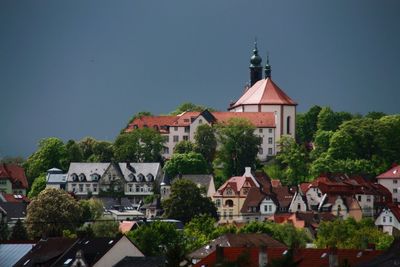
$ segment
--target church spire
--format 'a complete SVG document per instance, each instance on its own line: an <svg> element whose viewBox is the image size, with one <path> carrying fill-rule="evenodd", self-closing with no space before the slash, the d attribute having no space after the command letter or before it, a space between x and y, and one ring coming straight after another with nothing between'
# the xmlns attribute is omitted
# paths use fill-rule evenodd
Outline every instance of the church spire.
<svg viewBox="0 0 400 267"><path fill-rule="evenodd" d="M258 81L262 79L262 64L261 66L262 58L258 55L257 40L255 40L253 52L253 54L250 60L250 82L250 86L252 86Z"/></svg>
<svg viewBox="0 0 400 267"><path fill-rule="evenodd" d="M271 65L269 63L269 53L267 53L267 59L265 67L265 79L270 78L271 78Z"/></svg>

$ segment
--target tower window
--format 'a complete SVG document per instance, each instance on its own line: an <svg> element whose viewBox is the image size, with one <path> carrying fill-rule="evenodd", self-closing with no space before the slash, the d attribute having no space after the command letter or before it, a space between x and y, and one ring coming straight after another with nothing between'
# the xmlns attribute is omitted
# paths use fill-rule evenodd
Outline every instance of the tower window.
<svg viewBox="0 0 400 267"><path fill-rule="evenodd" d="M291 122L291 118L289 115L287 118L287 134L291 134L290 124Z"/></svg>

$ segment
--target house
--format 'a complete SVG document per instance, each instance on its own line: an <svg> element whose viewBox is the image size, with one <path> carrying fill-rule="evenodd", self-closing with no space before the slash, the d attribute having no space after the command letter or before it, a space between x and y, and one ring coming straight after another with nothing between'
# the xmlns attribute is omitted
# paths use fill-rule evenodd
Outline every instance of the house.
<svg viewBox="0 0 400 267"><path fill-rule="evenodd" d="M213 200L217 208L217 212L220 218L219 223L233 222L235 220L242 220L240 213L244 203L249 193L251 188L260 188L260 185L251 172L251 168L246 166L245 173L241 176L236 176L232 177L225 182L216 192L213 196Z"/></svg>
<svg viewBox="0 0 400 267"><path fill-rule="evenodd" d="M383 173L377 176L378 183L386 188L391 192L392 196L393 202L398 203L400 202L400 166L396 164L394 164L390 169Z"/></svg>
<svg viewBox="0 0 400 267"><path fill-rule="evenodd" d="M57 168L52 168L47 171L46 180L46 188L54 188L66 190L67 176L67 174L64 174L63 171Z"/></svg>
<svg viewBox="0 0 400 267"><path fill-rule="evenodd" d="M381 212L378 216L375 221L375 225L379 228L391 235L398 236L400 236L400 207L394 204L387 204L387 207L381 211Z"/></svg>
<svg viewBox="0 0 400 267"><path fill-rule="evenodd" d="M151 203L144 204L140 207L140 211L146 215L144 216L148 219L156 218L161 216L163 212L162 206L161 205L161 201L160 197L156 197Z"/></svg>
<svg viewBox="0 0 400 267"><path fill-rule="evenodd" d="M359 266L359 264L365 264L378 257L384 252L379 250L334 249L319 249L305 248L303 249L295 249L292 253L294 266L301 267L320 266L327 267L350 266ZM290 252L287 248L259 247L249 247L241 246L239 247L219 247L209 255L192 266L197 267L209 267L226 262L234 262L240 259L248 260L246 267L253 267L266 266L275 260L279 260L288 255ZM383 266L381 265L364 265L367 266ZM388 266L395 266L393 265L385 265Z"/></svg>
<svg viewBox="0 0 400 267"><path fill-rule="evenodd" d="M89 266L102 266L106 267L115 265L116 264L127 256L136 257L144 257L143 253L125 236L122 236L118 238L86 238L80 239L54 238L42 239L23 257L14 266L71 266L75 267L78 266L82 267Z"/></svg>
<svg viewBox="0 0 400 267"><path fill-rule="evenodd" d="M26 191L28 187L28 182L23 168L15 164L10 164L0 163L0 192L9 194L18 195L26 195Z"/></svg>
<svg viewBox="0 0 400 267"><path fill-rule="evenodd" d="M277 208L276 212L281 213L285 213L289 212L289 209L292 202L297 189L294 187L287 186L283 186L279 180L274 180L271 182L272 186L272 191L275 195L277 200Z"/></svg>
<svg viewBox="0 0 400 267"><path fill-rule="evenodd" d="M26 217L26 211L28 204L29 203L23 202L0 202L0 220L4 218L5 218L6 223L7 222L9 226L13 226L17 221L19 219L23 221Z"/></svg>
<svg viewBox="0 0 400 267"><path fill-rule="evenodd" d="M286 249L285 245L266 234L254 233L248 233L234 234L228 233L230 234L225 234L213 240L206 245L192 252L188 255L188 259L190 259L193 264L195 264L205 258L214 253L218 247L228 248L247 247L247 248L258 247L279 248Z"/></svg>
<svg viewBox="0 0 400 267"><path fill-rule="evenodd" d="M258 54L258 48L253 49L253 55L250 60L250 86L245 88L244 94L236 101L230 104L228 108L228 112L210 112L206 110L202 112L185 112L176 116L142 116L137 118L130 123L125 130L125 132L130 132L140 128L152 128L159 132L165 139L163 157L170 158L177 143L183 140L193 141L198 126L202 124L213 125L226 123L230 118L241 118L249 120L256 128L254 133L263 139L259 150L258 157L261 161L265 161L270 157L276 155L279 149L278 142L282 135L286 135L295 136L295 127L296 107L297 103L290 98L285 92L276 85L271 76L271 68L267 58L267 63L265 67L265 79L262 78L263 74L263 66L261 66L262 59Z"/></svg>
<svg viewBox="0 0 400 267"><path fill-rule="evenodd" d="M156 187L162 175L162 169L160 163L77 163L73 162L70 165L67 175L67 191L73 193L78 197L84 198L91 195L98 196L124 196L129 198L135 208L139 207L145 197L153 194L154 185Z"/></svg>

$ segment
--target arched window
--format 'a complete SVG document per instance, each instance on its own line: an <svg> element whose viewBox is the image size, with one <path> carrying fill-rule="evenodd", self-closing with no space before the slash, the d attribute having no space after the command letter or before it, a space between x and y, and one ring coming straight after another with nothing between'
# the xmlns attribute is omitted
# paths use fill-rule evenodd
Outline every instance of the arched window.
<svg viewBox="0 0 400 267"><path fill-rule="evenodd" d="M287 134L291 134L290 124L291 122L291 118L289 115L287 118Z"/></svg>
<svg viewBox="0 0 400 267"><path fill-rule="evenodd" d="M144 180L144 175L141 173L139 174L138 174L137 178L138 176L138 181L141 182L145 181Z"/></svg>
<svg viewBox="0 0 400 267"><path fill-rule="evenodd" d="M77 182L78 181L78 177L76 173L74 173L70 176L72 177L72 181Z"/></svg>
<svg viewBox="0 0 400 267"><path fill-rule="evenodd" d="M154 181L154 176L150 173L146 175L146 178L147 182L151 182Z"/></svg>
<svg viewBox="0 0 400 267"><path fill-rule="evenodd" d="M86 181L86 177L85 174L81 173L79 176L79 180L82 182Z"/></svg>
<svg viewBox="0 0 400 267"><path fill-rule="evenodd" d="M129 181L136 182L136 179L134 174L132 173L128 175Z"/></svg>
<svg viewBox="0 0 400 267"><path fill-rule="evenodd" d="M229 199L225 201L225 206L232 207L233 207L233 201Z"/></svg>

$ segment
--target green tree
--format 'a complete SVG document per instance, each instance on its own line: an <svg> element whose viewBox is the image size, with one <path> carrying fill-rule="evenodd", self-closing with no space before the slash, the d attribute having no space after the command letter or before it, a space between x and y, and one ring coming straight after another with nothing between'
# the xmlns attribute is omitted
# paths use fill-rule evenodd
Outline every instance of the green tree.
<svg viewBox="0 0 400 267"><path fill-rule="evenodd" d="M317 159L322 153L327 151L329 149L330 139L333 135L334 133L335 132L331 131L318 130L315 135L314 144L315 147L313 151L311 151L311 156L313 159Z"/></svg>
<svg viewBox="0 0 400 267"><path fill-rule="evenodd" d="M178 174L205 174L209 172L207 163L202 155L198 153L191 152L186 154L173 154L170 160L167 161L164 167L164 170L169 176L174 177Z"/></svg>
<svg viewBox="0 0 400 267"><path fill-rule="evenodd" d="M27 160L24 165L25 169L28 179L29 184L32 184L34 178L38 177L42 173L53 167L63 169L65 170L68 167L63 165L66 161L67 154L66 153L66 149L63 142L59 139L54 137L50 137L39 141L39 146L38 150L31 155Z"/></svg>
<svg viewBox="0 0 400 267"><path fill-rule="evenodd" d="M92 199L84 200L86 199L79 200L78 204L81 208L82 212L82 221L93 221L98 219L103 215L104 209L103 204L101 200L94 198L90 198Z"/></svg>
<svg viewBox="0 0 400 267"><path fill-rule="evenodd" d="M350 249L366 249L369 243L374 243L380 249L387 249L393 241L393 237L387 234L382 232L374 226L374 222L370 219L363 219L359 222L356 222L352 217L345 220L336 220L332 222L322 222L319 227L317 239L314 241L318 248L323 248L332 247Z"/></svg>
<svg viewBox="0 0 400 267"><path fill-rule="evenodd" d="M36 197L38 194L46 188L46 175L44 174L42 174L34 180L30 192L29 190L28 197L31 198Z"/></svg>
<svg viewBox="0 0 400 267"><path fill-rule="evenodd" d="M6 220L4 216L2 216L0 222L0 240L8 240L8 238L10 231L9 233L9 228Z"/></svg>
<svg viewBox="0 0 400 267"><path fill-rule="evenodd" d="M376 120L381 119L381 118L386 116L388 115L382 112L370 111L372 112L368 112L365 116L366 118L370 118Z"/></svg>
<svg viewBox="0 0 400 267"><path fill-rule="evenodd" d="M108 237L112 238L116 237L119 233L119 225L117 221L116 221L111 217L102 217L95 221L92 225L92 227L93 233L95 237Z"/></svg>
<svg viewBox="0 0 400 267"><path fill-rule="evenodd" d="M327 107L323 107L319 113L318 116L318 121L317 126L318 130L331 131L336 131L338 128L340 124L340 120L333 110L331 108Z"/></svg>
<svg viewBox="0 0 400 267"><path fill-rule="evenodd" d="M218 152L218 159L223 165L223 172L225 177L230 177L234 175L242 175L246 167L250 167L254 168L256 164L256 159L262 139L254 134L255 127L247 120L235 118L228 121L228 123L223 125L219 125L217 131L218 140L220 145L220 149Z"/></svg>
<svg viewBox="0 0 400 267"><path fill-rule="evenodd" d="M12 240L26 240L28 239L28 235L26 229L24 225L20 219L18 219L13 228L12 231L10 238Z"/></svg>
<svg viewBox="0 0 400 267"><path fill-rule="evenodd" d="M116 161L147 162L155 162L160 161L161 157L161 151L163 147L165 140L158 132L153 129L147 128L143 128L141 129L136 129L129 133L124 133L119 135L115 141L114 146L114 157Z"/></svg>
<svg viewBox="0 0 400 267"><path fill-rule="evenodd" d="M43 236L49 237L54 236L61 236L63 230L69 230L74 231L80 223L81 215L81 209L75 199L63 190L52 188L48 188L39 193L39 195L31 201L27 208L26 226L29 235L33 238L37 238Z"/></svg>
<svg viewBox="0 0 400 267"><path fill-rule="evenodd" d="M197 187L197 185L190 181L185 179L179 179L172 184L171 189L171 193L169 198L163 201L162 205L165 211L165 215L167 218L176 219L186 223L196 216L201 215L208 215L214 218L217 218L216 208L213 202L207 197L203 196L203 193L201 189Z"/></svg>
<svg viewBox="0 0 400 267"><path fill-rule="evenodd" d="M169 113L169 115L176 115L180 114L184 112L193 111L201 112L207 109L207 110L212 111L216 111L212 108L208 108L204 106L200 105L197 105L190 102L185 102L181 104L175 109L175 110Z"/></svg>
<svg viewBox="0 0 400 267"><path fill-rule="evenodd" d="M211 239L215 238L216 228L216 220L208 215L198 216L194 217L191 221L186 224L184 228L184 234L186 241L186 245L187 251L193 251L208 243Z"/></svg>
<svg viewBox="0 0 400 267"><path fill-rule="evenodd" d="M296 140L300 143L307 143L312 141L317 130L318 116L321 110L321 106L314 106L309 109L309 111L303 114L298 114L296 117Z"/></svg>
<svg viewBox="0 0 400 267"><path fill-rule="evenodd" d="M146 256L156 256L165 255L166 250L172 245L183 242L183 236L181 232L177 231L174 225L170 223L159 221L153 221L155 222L148 223L132 231L128 232L127 236L133 241Z"/></svg>
<svg viewBox="0 0 400 267"><path fill-rule="evenodd" d="M87 160L87 161L92 162L108 162L112 161L113 157L113 147L112 143L105 141L98 141L93 144L93 153Z"/></svg>
<svg viewBox="0 0 400 267"><path fill-rule="evenodd" d="M289 185L296 185L307 180L308 172L308 154L303 145L298 145L292 137L288 136L282 136L279 141L279 145L281 149L279 154L275 157L285 166L283 183Z"/></svg>
<svg viewBox="0 0 400 267"><path fill-rule="evenodd" d="M193 143L189 141L184 140L177 143L174 148L174 153L179 154L184 154L192 152L194 152L194 145Z"/></svg>
<svg viewBox="0 0 400 267"><path fill-rule="evenodd" d="M65 148L66 146L67 162L63 165L67 165L71 162L81 162L84 160L83 155L82 149L81 149L80 145L73 140L70 140L66 143Z"/></svg>
<svg viewBox="0 0 400 267"><path fill-rule="evenodd" d="M212 163L214 159L216 154L217 142L215 131L215 129L207 124L203 124L198 126L194 137L195 143L195 151L203 155L203 156L210 165Z"/></svg>

